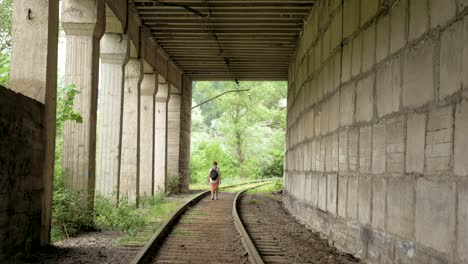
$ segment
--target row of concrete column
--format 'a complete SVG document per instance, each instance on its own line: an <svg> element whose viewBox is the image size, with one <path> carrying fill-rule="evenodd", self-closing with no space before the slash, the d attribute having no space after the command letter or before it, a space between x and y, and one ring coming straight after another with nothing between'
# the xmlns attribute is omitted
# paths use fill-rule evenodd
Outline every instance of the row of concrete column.
<svg viewBox="0 0 468 264"><path fill-rule="evenodd" d="M168 175L178 175L181 97L179 90L169 84L141 59L129 57L128 38L123 34L105 34L101 40L100 61L99 109L97 111L90 100L95 96L84 88L82 75L89 68L90 62L78 61L74 58L88 57L82 52L90 49L74 46L75 41L86 42L86 36L79 37L67 30L67 69L66 82L81 87L81 92L75 104L85 121L81 124L67 121L64 136L64 159L63 164L66 186L84 193L95 188L101 195L115 199L126 197L132 201L143 195L147 196L166 189ZM94 183L86 172L90 165L85 157L91 157L94 146L88 143L95 135L91 135L89 124L94 123L98 112L97 132L96 177Z"/></svg>
<svg viewBox="0 0 468 264"><path fill-rule="evenodd" d="M104 33L99 17L99 7L89 7L76 1L64 1L62 15L62 24L66 34L66 66L65 85L75 84L80 93L75 97L74 108L82 115L83 123L66 122L64 129L63 161L64 183L67 188L81 192L89 207L93 206L95 190L100 194L116 201L122 197L126 197L132 202L138 203L138 197L152 195L158 191L166 191L168 176L178 176L180 127L181 91L170 84L161 76L143 59L139 57L134 45L124 33ZM77 7L82 13L78 20L75 12Z"/></svg>

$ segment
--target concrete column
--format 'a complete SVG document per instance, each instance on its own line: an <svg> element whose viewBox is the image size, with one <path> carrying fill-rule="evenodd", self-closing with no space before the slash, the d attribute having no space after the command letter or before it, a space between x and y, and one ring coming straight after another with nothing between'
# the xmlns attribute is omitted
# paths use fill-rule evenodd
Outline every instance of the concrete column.
<svg viewBox="0 0 468 264"><path fill-rule="evenodd" d="M131 58L125 67L124 92L123 94L124 98L123 108L122 131L121 153L120 174L120 180L119 193L120 197L125 196L132 202L138 203L139 185L139 147L140 101L140 87L143 75L142 63L140 59Z"/></svg>
<svg viewBox="0 0 468 264"><path fill-rule="evenodd" d="M101 63L101 75L99 95L98 131L97 150L96 190L102 195L106 197L112 197L115 201L118 197L119 175L120 142L122 110L124 65L127 58L127 49L128 45L127 36L122 34L116 34L106 33L101 40L101 49L100 53Z"/></svg>
<svg viewBox="0 0 468 264"><path fill-rule="evenodd" d="M63 0L62 5L62 25L67 36L65 84L69 85L74 84L80 92L75 98L74 107L80 114L83 119L83 123L79 123L67 121L64 125L63 168L65 187L82 192L83 201L89 208L93 208L94 204L95 174L97 97L99 68L99 42L103 33L105 12L104 3L98 0Z"/></svg>
<svg viewBox="0 0 468 264"><path fill-rule="evenodd" d="M50 243L50 235L51 215L54 169L55 146L56 112L57 66L59 0L40 1L16 0L13 3L12 26L12 56L10 76L11 89L45 104L45 123L46 143L44 160L42 210L42 215L40 235L40 242L42 246Z"/></svg>
<svg viewBox="0 0 468 264"><path fill-rule="evenodd" d="M183 77L183 83L181 113L180 138L180 150L179 165L179 169L182 179L182 191L189 191L190 177L190 159L191 125L192 99L192 82L189 78Z"/></svg>
<svg viewBox="0 0 468 264"><path fill-rule="evenodd" d="M168 118L167 151L167 166L168 176L171 177L178 176L180 171L179 170L180 144L181 113L181 93L171 86L171 92L169 97L168 108Z"/></svg>
<svg viewBox="0 0 468 264"><path fill-rule="evenodd" d="M155 129L154 150L155 154L154 163L154 186L155 192L160 191L164 192L166 190L167 178L167 113L169 94L169 88L167 83L159 83L155 103Z"/></svg>
<svg viewBox="0 0 468 264"><path fill-rule="evenodd" d="M154 116L155 112L155 97L157 90L157 74L153 73L145 73L143 79L141 86L141 98L140 113L141 117L140 128L140 196L145 195L153 195L154 191L154 135L154 124L155 120Z"/></svg>

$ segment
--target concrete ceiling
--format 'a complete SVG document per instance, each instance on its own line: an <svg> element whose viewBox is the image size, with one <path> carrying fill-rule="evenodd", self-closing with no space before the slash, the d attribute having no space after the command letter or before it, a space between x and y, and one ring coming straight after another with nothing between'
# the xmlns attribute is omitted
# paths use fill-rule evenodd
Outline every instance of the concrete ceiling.
<svg viewBox="0 0 468 264"><path fill-rule="evenodd" d="M304 21L315 1L310 0L162 0L133 0L144 25L151 30L159 44L185 72L193 80L287 80L288 66L296 46L299 35L303 28Z"/></svg>

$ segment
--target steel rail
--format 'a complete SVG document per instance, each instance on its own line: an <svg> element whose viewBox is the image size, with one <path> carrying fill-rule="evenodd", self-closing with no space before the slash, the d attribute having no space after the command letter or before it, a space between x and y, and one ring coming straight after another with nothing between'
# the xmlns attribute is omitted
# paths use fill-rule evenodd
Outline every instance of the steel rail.
<svg viewBox="0 0 468 264"><path fill-rule="evenodd" d="M138 264L149 263L156 254L157 249L159 248L183 215L184 215L187 210L196 204L206 196L210 194L210 191L204 191L196 195L188 201L181 206L177 211L173 213L171 217L158 229L152 237L138 253L135 257L130 263L133 264ZM259 187L264 185L274 180L268 179L264 180L255 181L232 185L220 187L220 189L226 189L245 185L258 183L267 182L267 183L257 185L246 189L242 191L237 194L234 200L234 205L235 205L240 193L242 193L250 189ZM239 231L239 222L242 226L242 222L239 217L236 209L235 213L238 220L235 220L236 224L236 227ZM249 255L255 253L250 253L252 249L247 248ZM249 237L244 228L245 235L241 236ZM254 262L259 264L264 262ZM234 213L234 207L233 208L233 215ZM241 240L244 241L244 238Z"/></svg>
<svg viewBox="0 0 468 264"><path fill-rule="evenodd" d="M242 242L248 253L249 261L253 264L265 264L246 229L244 224L239 215L238 208L240 198L246 191L260 187L271 183L271 181L248 188L238 192L234 199L232 211L235 225L241 237Z"/></svg>

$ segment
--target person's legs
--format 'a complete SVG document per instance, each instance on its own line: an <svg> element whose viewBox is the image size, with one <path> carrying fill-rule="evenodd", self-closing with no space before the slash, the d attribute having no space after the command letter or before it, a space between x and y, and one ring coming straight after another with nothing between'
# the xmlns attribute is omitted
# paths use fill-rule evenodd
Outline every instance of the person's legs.
<svg viewBox="0 0 468 264"><path fill-rule="evenodd" d="M218 188L220 187L216 186L215 191L215 199L218 200L218 191L219 189Z"/></svg>
<svg viewBox="0 0 468 264"><path fill-rule="evenodd" d="M211 198L213 201L214 199L215 195L214 197L215 190L213 184L214 183L210 183Z"/></svg>

